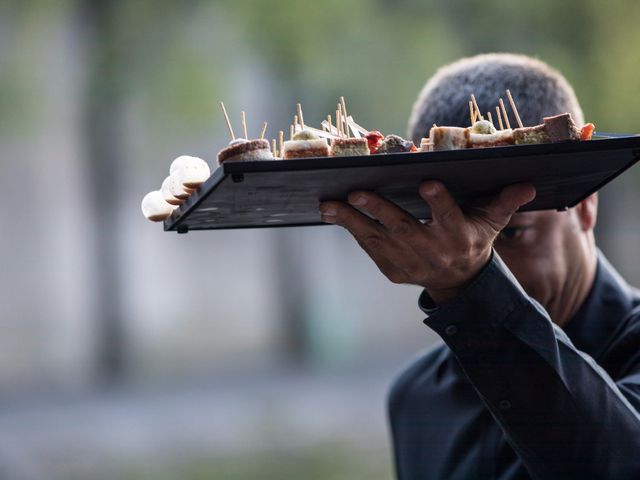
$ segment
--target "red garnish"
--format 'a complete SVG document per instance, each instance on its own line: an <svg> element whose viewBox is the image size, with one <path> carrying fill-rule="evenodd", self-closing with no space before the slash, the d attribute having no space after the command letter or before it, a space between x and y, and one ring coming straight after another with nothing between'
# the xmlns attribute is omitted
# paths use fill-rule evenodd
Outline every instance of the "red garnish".
<svg viewBox="0 0 640 480"><path fill-rule="evenodd" d="M375 154L381 143L384 137L379 131L370 131L364 136L367 140L369 149L371 154Z"/></svg>
<svg viewBox="0 0 640 480"><path fill-rule="evenodd" d="M590 123L586 123L581 129L580 137L583 141L587 140L591 140L595 128L594 124Z"/></svg>
<svg viewBox="0 0 640 480"><path fill-rule="evenodd" d="M416 146L415 145L414 143L411 147L410 152L417 152L418 150Z"/></svg>

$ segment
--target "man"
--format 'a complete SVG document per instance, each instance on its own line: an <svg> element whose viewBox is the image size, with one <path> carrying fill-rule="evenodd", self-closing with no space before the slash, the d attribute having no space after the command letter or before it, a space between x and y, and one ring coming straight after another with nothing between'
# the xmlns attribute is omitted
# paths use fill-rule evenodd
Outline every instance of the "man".
<svg viewBox="0 0 640 480"><path fill-rule="evenodd" d="M389 417L399 479L640 479L640 293L626 284L596 249L593 232L596 221L597 199L595 193L567 212L548 211L513 213L536 196L532 185L512 185L488 202L462 211L441 183L427 180L420 186L420 194L431 208L433 220L424 224L372 192L351 192L346 203L325 201L320 208L322 220L346 227L391 282L416 284L425 287L418 303L427 316L424 323L438 333L445 343L418 357L394 383L389 400ZM493 107L507 87L515 94L525 124L540 124L543 116L569 111L580 125L583 116L571 87L560 74L539 61L515 55L485 55L463 60L441 70L427 83L414 108L409 127L414 143L427 134L430 125L468 125L467 98L474 92L482 109Z"/></svg>

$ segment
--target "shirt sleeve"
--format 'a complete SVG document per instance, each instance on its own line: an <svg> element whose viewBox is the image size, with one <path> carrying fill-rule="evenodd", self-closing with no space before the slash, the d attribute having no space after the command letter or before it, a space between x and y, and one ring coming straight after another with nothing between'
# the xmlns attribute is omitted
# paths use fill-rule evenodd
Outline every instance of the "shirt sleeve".
<svg viewBox="0 0 640 480"><path fill-rule="evenodd" d="M545 310L525 292L495 252L490 261L463 294L446 304L436 307L425 291L420 297L420 306L428 316L424 322L441 336L456 357L466 375L532 476L537 479L574 478L631 479L640 477L640 416L637 409L640 392L640 364L633 365L628 374L616 384L592 358L575 348L563 331L551 322Z"/></svg>

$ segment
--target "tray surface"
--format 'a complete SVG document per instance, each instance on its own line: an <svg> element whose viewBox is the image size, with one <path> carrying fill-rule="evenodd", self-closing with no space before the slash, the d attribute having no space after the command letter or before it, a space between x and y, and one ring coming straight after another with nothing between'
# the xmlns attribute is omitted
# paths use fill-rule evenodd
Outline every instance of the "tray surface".
<svg viewBox="0 0 640 480"><path fill-rule="evenodd" d="M371 190L394 202L418 218L430 218L430 210L418 193L418 187L422 181L429 179L442 181L460 204L496 193L504 186L520 182L532 182L537 190L536 198L520 210L566 209L572 207L628 169L640 159L640 135L576 142L457 150L437 152L385 154L356 157L331 157L288 160L239 162L225 163L164 222L164 230L182 233L193 230L295 226L324 224L319 220L318 205L323 200L344 200L349 192L355 190Z"/></svg>

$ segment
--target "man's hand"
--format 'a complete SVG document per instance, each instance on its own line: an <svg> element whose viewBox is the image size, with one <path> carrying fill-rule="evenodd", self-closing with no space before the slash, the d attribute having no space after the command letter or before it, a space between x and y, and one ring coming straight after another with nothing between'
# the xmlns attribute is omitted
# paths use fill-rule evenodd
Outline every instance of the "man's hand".
<svg viewBox="0 0 640 480"><path fill-rule="evenodd" d="M477 205L463 212L441 182L427 181L420 185L419 193L432 209L432 220L424 224L396 205L371 192L358 191L350 193L348 199L349 205L342 202L328 201L320 205L321 219L326 222L340 225L347 229L388 279L395 283L406 283L424 286L436 304L443 304L460 293L480 271L490 258L493 241L519 207L531 201L536 196L534 187L527 184L520 184L507 187L498 195L482 205Z"/></svg>

